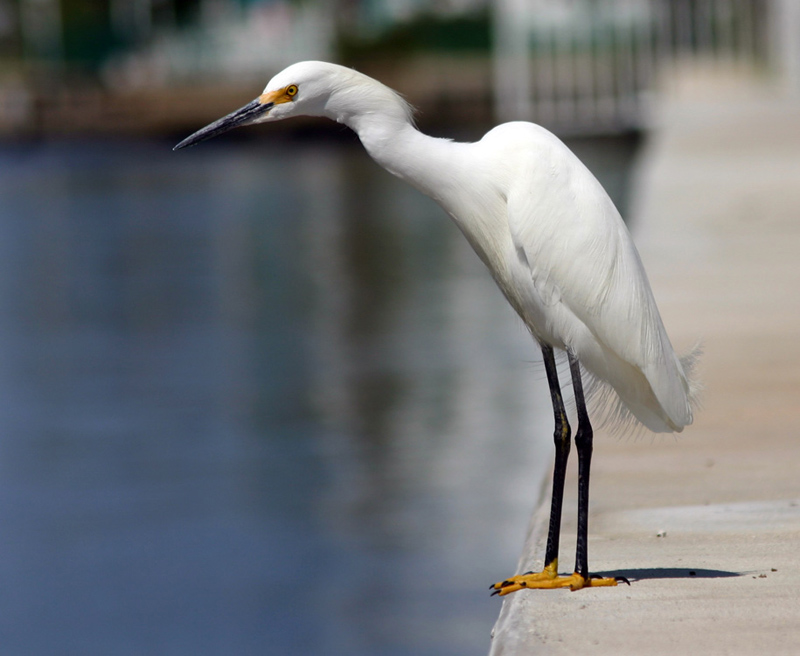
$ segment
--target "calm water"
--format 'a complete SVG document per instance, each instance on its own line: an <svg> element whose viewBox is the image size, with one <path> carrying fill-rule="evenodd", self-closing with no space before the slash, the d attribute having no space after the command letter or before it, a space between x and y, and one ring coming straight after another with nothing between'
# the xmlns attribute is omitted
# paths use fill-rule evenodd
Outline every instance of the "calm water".
<svg viewBox="0 0 800 656"><path fill-rule="evenodd" d="M294 654L333 656L485 654L500 602L488 597L488 584L512 572L551 456L546 388L535 348L462 238L433 203L384 173L356 147L216 143L175 154L166 143L73 143L0 147L0 653L5 655ZM578 144L616 194L623 190L629 143Z"/></svg>

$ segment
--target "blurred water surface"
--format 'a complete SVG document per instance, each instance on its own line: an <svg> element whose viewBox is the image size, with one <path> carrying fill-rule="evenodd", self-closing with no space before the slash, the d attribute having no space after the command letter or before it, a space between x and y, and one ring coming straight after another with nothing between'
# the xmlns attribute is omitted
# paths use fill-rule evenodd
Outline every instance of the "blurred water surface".
<svg viewBox="0 0 800 656"><path fill-rule="evenodd" d="M535 347L465 242L436 205L377 168L355 144L217 143L175 154L165 143L73 142L0 146L0 652L4 654L296 654L328 656L484 654L500 603L488 597L488 584L512 572L551 456L548 401ZM633 146L614 140L576 144L619 200L622 196Z"/></svg>

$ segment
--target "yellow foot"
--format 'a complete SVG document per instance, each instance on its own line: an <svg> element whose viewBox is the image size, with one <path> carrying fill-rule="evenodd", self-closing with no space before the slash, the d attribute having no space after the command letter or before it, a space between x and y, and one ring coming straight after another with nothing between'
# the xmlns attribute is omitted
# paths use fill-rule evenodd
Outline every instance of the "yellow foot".
<svg viewBox="0 0 800 656"><path fill-rule="evenodd" d="M506 579L491 586L492 594L503 596L521 589L549 589L569 587L573 591L588 587L599 587L616 586L619 580L629 584L626 579L609 577L605 578L596 577L585 578L576 572L569 576L557 576L557 563L551 563L541 572L531 572Z"/></svg>

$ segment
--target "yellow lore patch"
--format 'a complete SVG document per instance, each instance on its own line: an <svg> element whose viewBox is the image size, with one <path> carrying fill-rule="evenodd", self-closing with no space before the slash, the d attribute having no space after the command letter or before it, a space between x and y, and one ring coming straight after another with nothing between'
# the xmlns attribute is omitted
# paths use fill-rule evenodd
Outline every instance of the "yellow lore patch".
<svg viewBox="0 0 800 656"><path fill-rule="evenodd" d="M284 88L269 92L260 95L258 99L261 104L280 104L292 101L298 90L297 85L290 85Z"/></svg>

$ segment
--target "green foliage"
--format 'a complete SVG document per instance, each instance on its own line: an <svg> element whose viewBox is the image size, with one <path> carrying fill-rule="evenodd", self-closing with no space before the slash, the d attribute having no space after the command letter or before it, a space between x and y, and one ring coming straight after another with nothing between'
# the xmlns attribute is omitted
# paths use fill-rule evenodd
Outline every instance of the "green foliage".
<svg viewBox="0 0 800 656"><path fill-rule="evenodd" d="M366 37L356 34L344 34L339 36L337 47L341 60L349 61L376 56L390 56L395 57L425 52L472 52L479 51L488 52L490 45L490 25L488 12L454 18L444 18L428 14L422 15L409 22L394 25L374 37Z"/></svg>
<svg viewBox="0 0 800 656"><path fill-rule="evenodd" d="M96 64L104 59L117 44L110 28L108 3L89 0L65 0L62 5L64 57L68 62L89 65Z"/></svg>

